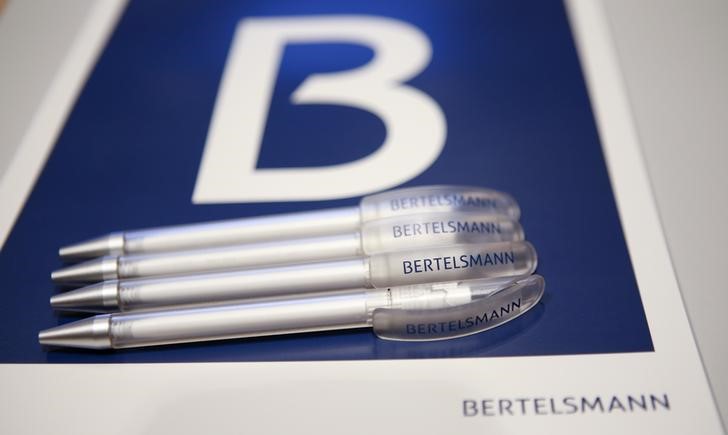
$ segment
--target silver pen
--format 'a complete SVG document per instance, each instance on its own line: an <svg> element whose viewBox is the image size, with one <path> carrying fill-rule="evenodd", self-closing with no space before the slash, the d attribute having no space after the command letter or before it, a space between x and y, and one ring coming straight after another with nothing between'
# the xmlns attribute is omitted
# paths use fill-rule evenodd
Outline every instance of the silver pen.
<svg viewBox="0 0 728 435"><path fill-rule="evenodd" d="M61 310L97 312L131 311L183 306L228 303L247 299L273 297L351 288L381 288L394 286L531 274L536 270L537 254L532 245L525 241L479 244L465 244L377 254L353 259L225 272L130 280L112 280L55 295L50 299L51 307Z"/></svg>
<svg viewBox="0 0 728 435"><path fill-rule="evenodd" d="M452 212L456 211L488 213L502 216L517 220L520 213L517 203L512 197L504 193L484 188L456 186L425 186L394 190L362 198L360 206L219 221L121 232L111 234L60 248L59 255L65 260L70 260L113 255L162 252L249 243L357 232L362 223L389 217L403 216L426 212Z"/></svg>
<svg viewBox="0 0 728 435"><path fill-rule="evenodd" d="M457 213L428 213L378 220L363 224L360 231L354 233L299 239L255 243L213 248L150 254L124 255L116 257L102 257L66 267L52 273L52 279L57 283L89 283L115 279L125 279L198 273L229 269L239 269L287 264L294 264L355 257L380 253L466 243L482 243L524 240L523 230L518 222L505 218L482 213Z"/></svg>
<svg viewBox="0 0 728 435"><path fill-rule="evenodd" d="M152 312L103 314L42 331L38 335L41 345L97 349L115 349L192 342L355 328L372 327L379 338L418 341L454 338L484 331L514 319L534 306L540 299L544 290L544 279L536 274L525 278L512 277L495 280L480 280L395 287L384 289L360 289L319 296L243 303L234 305Z"/></svg>

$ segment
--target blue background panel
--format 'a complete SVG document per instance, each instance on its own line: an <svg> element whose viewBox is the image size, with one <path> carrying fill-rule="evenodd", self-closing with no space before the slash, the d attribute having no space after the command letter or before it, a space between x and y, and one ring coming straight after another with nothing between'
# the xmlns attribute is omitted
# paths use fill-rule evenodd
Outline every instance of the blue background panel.
<svg viewBox="0 0 728 435"><path fill-rule="evenodd" d="M147 1L130 3L82 91L42 173L0 255L3 302L0 306L0 362L159 362L301 360L540 355L652 351L652 344L617 212L582 75L563 5L559 2L424 2L368 1L248 2ZM430 95L444 109L449 133L442 155L429 169L406 185L457 184L487 186L512 193L521 204L527 237L539 250L539 273L545 276L548 290L542 303L521 318L489 332L455 340L427 343L386 342L376 339L368 329L108 352L61 350L46 352L37 343L36 332L78 318L53 313L47 299L57 291L48 277L51 271L62 266L57 257L57 247L116 230L351 205L359 198L332 201L250 204L192 205L191 197L222 72L237 22L249 16L362 14L392 17L413 24L429 36L433 47L432 63L409 83ZM380 119L359 109L329 105L292 105L289 94L311 73L349 69L367 63L373 55L369 48L347 44L294 44L285 48L257 167L271 168L331 165L365 157L379 146L387 133Z"/></svg>

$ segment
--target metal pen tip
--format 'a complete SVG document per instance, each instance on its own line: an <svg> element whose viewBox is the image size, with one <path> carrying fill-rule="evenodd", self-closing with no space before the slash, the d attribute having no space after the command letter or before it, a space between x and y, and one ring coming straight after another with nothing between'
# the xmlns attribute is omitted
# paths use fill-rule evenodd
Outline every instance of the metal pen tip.
<svg viewBox="0 0 728 435"><path fill-rule="evenodd" d="M115 233L88 240L59 248L59 255L64 261L69 260L74 260L97 257L107 255L121 254L123 252L124 240L123 233Z"/></svg>
<svg viewBox="0 0 728 435"><path fill-rule="evenodd" d="M119 278L118 273L118 261L116 257L102 257L104 258L95 259L84 262L63 268L52 272L51 277L54 282L59 284L76 283L90 283Z"/></svg>
<svg viewBox="0 0 728 435"><path fill-rule="evenodd" d="M111 342L109 334L110 326L110 315L106 314L84 319L38 332L38 340L41 345L96 349L106 349L111 348Z"/></svg>
<svg viewBox="0 0 728 435"><path fill-rule="evenodd" d="M107 281L105 282L96 284L54 295L50 299L50 305L54 310L102 313L114 311L118 309L118 281Z"/></svg>

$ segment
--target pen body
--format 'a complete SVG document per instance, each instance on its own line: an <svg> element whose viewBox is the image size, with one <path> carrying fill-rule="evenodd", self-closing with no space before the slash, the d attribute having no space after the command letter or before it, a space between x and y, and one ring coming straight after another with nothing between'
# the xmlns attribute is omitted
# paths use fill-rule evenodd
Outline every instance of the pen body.
<svg viewBox="0 0 728 435"><path fill-rule="evenodd" d="M110 316L109 332L111 348L121 348L251 337L364 327L370 326L369 313L367 306L367 293L362 290L333 295L287 300L150 313L138 313L116 314Z"/></svg>
<svg viewBox="0 0 728 435"><path fill-rule="evenodd" d="M237 244L318 236L323 235L351 233L358 230L361 223L361 219L358 207L349 207L307 212L289 213L270 216L235 219L215 222L185 225L124 232L123 253L150 253L197 249L214 246L225 246Z"/></svg>
<svg viewBox="0 0 728 435"><path fill-rule="evenodd" d="M98 349L133 347L332 330L373 326L377 335L383 338L401 340L428 340L450 338L471 334L492 328L515 318L535 305L543 294L544 282L541 276L529 276L426 284L375 289L354 289L325 294L298 296L262 301L252 301L229 305L199 308L187 308L154 312L120 313L99 315L39 332L39 343L47 345Z"/></svg>
<svg viewBox="0 0 728 435"><path fill-rule="evenodd" d="M378 309L434 309L465 304L471 301L470 288L454 286L445 290L432 285L379 289L339 291L331 294L291 297L268 301L256 301L231 305L152 312L113 314L108 319L109 347L121 348L252 337L368 327L372 327L374 311Z"/></svg>
<svg viewBox="0 0 728 435"><path fill-rule="evenodd" d="M143 255L132 255L119 257L118 264L117 279L128 279L158 276L200 273L230 269L239 269L287 264L299 264L334 259L345 259L362 255L360 233L348 233L348 234L282 241L278 241L199 250Z"/></svg>
<svg viewBox="0 0 728 435"><path fill-rule="evenodd" d="M467 244L375 255L356 259L206 274L108 282L79 289L53 296L51 303L54 308L81 311L102 312L143 310L190 305L209 305L249 299L273 297L354 288L385 288L391 286L408 285L469 279L524 275L533 274L537 263L536 252L528 241L485 244Z"/></svg>
<svg viewBox="0 0 728 435"><path fill-rule="evenodd" d="M361 202L360 207L352 207L247 218L137 230L112 234L61 248L58 253L64 260L90 258L107 255L137 254L199 249L217 246L223 246L347 233L359 230L362 223L385 218L406 216L421 213L442 213L461 212L484 213L518 220L520 210L515 200L507 194L490 189L462 186L421 186L390 191L366 197Z"/></svg>
<svg viewBox="0 0 728 435"><path fill-rule="evenodd" d="M105 277L109 279L128 279L158 276L188 274L229 269L238 269L342 259L366 255L468 243L486 243L506 241L518 241L523 239L523 231L518 222L500 217L470 213L430 213L391 219L384 219L362 225L360 232L337 235L269 242L197 250L141 255L127 255L118 258L116 275ZM85 264L67 269L84 269ZM91 261L103 265L104 259Z"/></svg>
<svg viewBox="0 0 728 435"><path fill-rule="evenodd" d="M130 311L189 305L209 305L241 300L343 289L370 287L368 276L368 260L364 258L350 260L238 271L152 279L126 280L118 282L118 308L122 311Z"/></svg>

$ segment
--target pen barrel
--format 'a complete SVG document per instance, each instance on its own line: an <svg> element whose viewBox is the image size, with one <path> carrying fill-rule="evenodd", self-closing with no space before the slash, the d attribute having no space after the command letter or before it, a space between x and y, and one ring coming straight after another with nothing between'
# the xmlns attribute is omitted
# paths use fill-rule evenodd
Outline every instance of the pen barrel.
<svg viewBox="0 0 728 435"><path fill-rule="evenodd" d="M154 312L115 314L111 316L110 329L111 344L113 348L122 348L238 338L364 327L369 326L369 314L367 308L367 297L365 291L353 291L339 294L304 298L202 308Z"/></svg>
<svg viewBox="0 0 728 435"><path fill-rule="evenodd" d="M274 297L333 290L370 287L368 258L266 268L185 276L120 281L118 285L118 303L120 311L130 311L194 305L199 306L234 302L248 299Z"/></svg>
<svg viewBox="0 0 728 435"><path fill-rule="evenodd" d="M349 234L251 244L200 250L140 255L127 255L119 258L118 273L120 278L125 279L155 276L189 274L228 269L240 269L281 264L293 264L354 257L362 255L360 233L349 233Z"/></svg>
<svg viewBox="0 0 728 435"><path fill-rule="evenodd" d="M209 247L318 236L349 233L359 230L361 219L358 206L315 211L281 214L272 216L254 217L195 224L173 226L131 231L124 233L124 252L128 254L162 252L197 249Z"/></svg>

